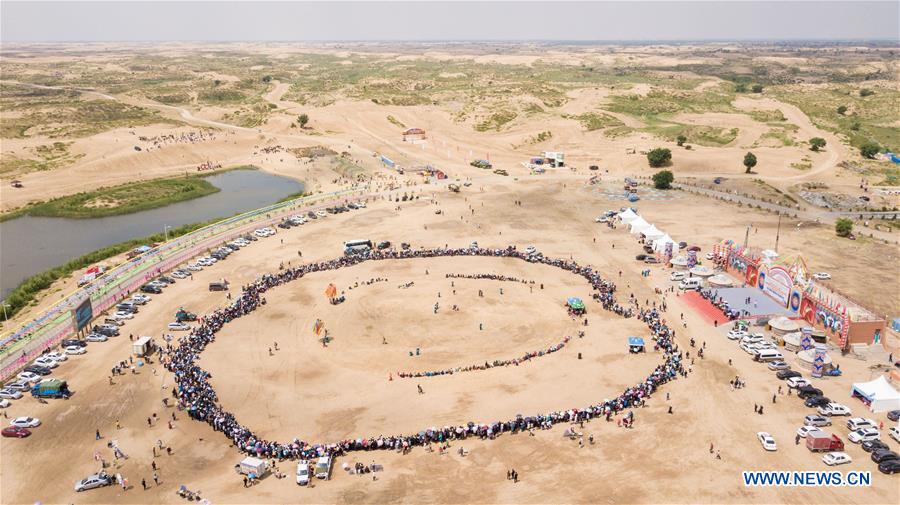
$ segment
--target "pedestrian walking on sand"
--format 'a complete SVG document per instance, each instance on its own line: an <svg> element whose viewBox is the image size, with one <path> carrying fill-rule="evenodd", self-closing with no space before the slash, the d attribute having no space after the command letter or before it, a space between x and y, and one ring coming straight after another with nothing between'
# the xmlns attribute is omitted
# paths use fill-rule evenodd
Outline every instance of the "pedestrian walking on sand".
<svg viewBox="0 0 900 505"><path fill-rule="evenodd" d="M98 428L97 430L96 428L95 439L96 440L100 440L102 438L100 433Z"/></svg>
<svg viewBox="0 0 900 505"><path fill-rule="evenodd" d="M424 394L423 387L422 389L421 385L417 385L418 393L420 394Z"/></svg>
<svg viewBox="0 0 900 505"><path fill-rule="evenodd" d="M158 487L159 484L158 475L155 471L153 474L153 478L154 482Z"/></svg>
<svg viewBox="0 0 900 505"><path fill-rule="evenodd" d="M141 481L141 482L143 490L145 491L147 490L147 486L146 481L143 477Z"/></svg>

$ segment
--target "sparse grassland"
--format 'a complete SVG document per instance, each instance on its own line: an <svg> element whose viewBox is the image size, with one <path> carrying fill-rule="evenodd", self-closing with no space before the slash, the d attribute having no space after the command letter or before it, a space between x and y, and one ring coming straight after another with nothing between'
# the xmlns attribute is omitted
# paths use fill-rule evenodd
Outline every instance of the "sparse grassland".
<svg viewBox="0 0 900 505"><path fill-rule="evenodd" d="M205 196L220 190L204 179L197 177L185 177L174 179L160 179L102 188L92 191L79 193L28 206L3 215L4 220L26 214L34 216L76 218L93 218L132 213L159 207L182 201Z"/></svg>
<svg viewBox="0 0 900 505"><path fill-rule="evenodd" d="M399 128L405 129L406 125L391 115L388 115L387 118L388 121Z"/></svg>
<svg viewBox="0 0 900 505"><path fill-rule="evenodd" d="M605 128L623 126L622 122L616 118L607 114L590 112L574 116L563 115L565 118L579 121L587 131L593 131L600 130Z"/></svg>
<svg viewBox="0 0 900 505"><path fill-rule="evenodd" d="M517 117L517 112L506 110L492 113L485 119L474 126L475 131L484 132L491 130L495 130L498 131Z"/></svg>
<svg viewBox="0 0 900 505"><path fill-rule="evenodd" d="M19 176L29 172L51 170L67 166L85 155L69 153L69 149L73 142L62 142L58 141L51 144L39 145L29 149L35 157L31 158L20 158L12 154L4 154L0 159L0 176L5 177Z"/></svg>

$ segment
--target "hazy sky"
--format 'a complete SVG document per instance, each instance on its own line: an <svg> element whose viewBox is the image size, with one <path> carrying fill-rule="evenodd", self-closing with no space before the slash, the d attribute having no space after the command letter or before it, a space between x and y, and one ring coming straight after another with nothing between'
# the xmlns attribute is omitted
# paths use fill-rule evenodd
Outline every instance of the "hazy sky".
<svg viewBox="0 0 900 505"><path fill-rule="evenodd" d="M506 1L484 2L446 1L391 2L373 1L288 2L156 1L85 2L81 1L1 1L0 6L0 40L6 42L59 41L240 41L431 40L558 40L631 41L654 40L862 39L897 40L900 34L900 3L896 1L797 1L751 2L735 0L703 1L620 1L616 2Z"/></svg>

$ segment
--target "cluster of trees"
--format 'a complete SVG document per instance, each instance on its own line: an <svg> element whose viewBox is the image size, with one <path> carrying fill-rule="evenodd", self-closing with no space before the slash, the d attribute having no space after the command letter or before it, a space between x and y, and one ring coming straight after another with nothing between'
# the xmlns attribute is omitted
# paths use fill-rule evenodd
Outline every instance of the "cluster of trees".
<svg viewBox="0 0 900 505"><path fill-rule="evenodd" d="M836 234L840 237L848 237L852 233L853 227L853 221L848 218L840 218L836 221L835 228Z"/></svg>

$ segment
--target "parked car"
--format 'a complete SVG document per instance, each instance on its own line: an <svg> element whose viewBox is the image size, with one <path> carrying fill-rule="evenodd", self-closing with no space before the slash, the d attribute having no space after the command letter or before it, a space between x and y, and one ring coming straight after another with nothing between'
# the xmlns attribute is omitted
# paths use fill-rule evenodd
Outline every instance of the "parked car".
<svg viewBox="0 0 900 505"><path fill-rule="evenodd" d="M59 363L55 360L45 355L35 360L34 364L41 367L45 367L51 369L58 367Z"/></svg>
<svg viewBox="0 0 900 505"><path fill-rule="evenodd" d="M877 424L874 420L869 418L855 417L847 420L846 424L847 428L851 431L855 431L862 428L873 428L877 426Z"/></svg>
<svg viewBox="0 0 900 505"><path fill-rule="evenodd" d="M112 318L118 320L123 320L132 319L134 318L134 314L132 312L124 311L117 311L117 312L113 314Z"/></svg>
<svg viewBox="0 0 900 505"><path fill-rule="evenodd" d="M835 466L852 462L852 458L848 454L844 452L830 452L823 456L822 460L826 465L831 466Z"/></svg>
<svg viewBox="0 0 900 505"><path fill-rule="evenodd" d="M5 388L10 390L23 392L24 391L30 390L31 386L27 381L17 380L18 381L11 382L6 384Z"/></svg>
<svg viewBox="0 0 900 505"><path fill-rule="evenodd" d="M322 218L326 217L327 215L326 211L319 209L321 210L316 211L315 214L317 217Z"/></svg>
<svg viewBox="0 0 900 505"><path fill-rule="evenodd" d="M91 333L87 335L86 340L89 342L104 342L108 340L108 337L102 334L98 333Z"/></svg>
<svg viewBox="0 0 900 505"><path fill-rule="evenodd" d="M801 377L802 375L801 373L793 370L783 370L776 373L776 377L779 379L784 380L795 377Z"/></svg>
<svg viewBox="0 0 900 505"><path fill-rule="evenodd" d="M820 415L811 414L804 417L804 424L817 427L829 426L833 423L830 418Z"/></svg>
<svg viewBox="0 0 900 505"><path fill-rule="evenodd" d="M798 391L797 396L802 399L817 396L822 396L823 392L819 389L808 385L797 388Z"/></svg>
<svg viewBox="0 0 900 505"><path fill-rule="evenodd" d="M133 295L132 294L131 301L134 303L141 305L145 304L148 302L152 300L152 298L146 295L138 293Z"/></svg>
<svg viewBox="0 0 900 505"><path fill-rule="evenodd" d="M757 437L763 448L767 451L776 451L777 447L776 443L773 437L769 433L765 432L758 432Z"/></svg>
<svg viewBox="0 0 900 505"><path fill-rule="evenodd" d="M887 418L892 421L896 421L900 420L900 410L892 410L887 413Z"/></svg>
<svg viewBox="0 0 900 505"><path fill-rule="evenodd" d="M6 408L10 406L11 405L11 401L7 399L0 399L0 408Z"/></svg>
<svg viewBox="0 0 900 505"><path fill-rule="evenodd" d="M3 437L12 438L23 438L27 437L31 435L31 431L27 428L15 426L10 426L3 429L0 433Z"/></svg>
<svg viewBox="0 0 900 505"><path fill-rule="evenodd" d="M817 408L826 405L832 401L829 398L824 396L810 396L805 399L804 404L806 407L813 408Z"/></svg>
<svg viewBox="0 0 900 505"><path fill-rule="evenodd" d="M187 325L187 324L179 322L172 322L168 324L168 329L174 331L186 331L191 329L191 326Z"/></svg>
<svg viewBox="0 0 900 505"><path fill-rule="evenodd" d="M900 427L896 426L889 428L888 432L889 436L898 442L900 442Z"/></svg>
<svg viewBox="0 0 900 505"><path fill-rule="evenodd" d="M880 432L875 428L862 428L855 431L853 431L848 435L848 439L852 442L857 444L868 440L876 440L880 438Z"/></svg>
<svg viewBox="0 0 900 505"><path fill-rule="evenodd" d="M329 480L331 471L332 463L332 458L329 456L323 456L318 458L317 462L315 466L315 477L319 479Z"/></svg>
<svg viewBox="0 0 900 505"><path fill-rule="evenodd" d="M32 428L40 426L41 422L38 418L24 416L13 419L10 423L10 426L13 426L23 428Z"/></svg>
<svg viewBox="0 0 900 505"><path fill-rule="evenodd" d="M680 281L684 279L686 275L682 272L673 272L670 276L670 280L673 281ZM730 335L729 338L731 338Z"/></svg>
<svg viewBox="0 0 900 505"><path fill-rule="evenodd" d="M203 270L203 267L197 263L190 263L185 267L189 270L193 272L198 272Z"/></svg>
<svg viewBox="0 0 900 505"><path fill-rule="evenodd" d="M377 249L382 250L391 247L391 242L389 241L382 241L377 244Z"/></svg>
<svg viewBox="0 0 900 505"><path fill-rule="evenodd" d="M0 389L0 399L11 400L20 399L22 396L21 390L17 390L13 389L7 387L7 388Z"/></svg>
<svg viewBox="0 0 900 505"><path fill-rule="evenodd" d="M772 361L767 364L767 367L771 370L775 371L782 370L786 370L790 369L790 365L783 361Z"/></svg>
<svg viewBox="0 0 900 505"><path fill-rule="evenodd" d="M818 272L813 275L813 277L817 280L829 280L832 278L830 274L826 272Z"/></svg>
<svg viewBox="0 0 900 505"><path fill-rule="evenodd" d="M889 449L888 445L880 440L868 440L870 441L865 441L860 444L861 448L866 452L873 452L879 450L885 449Z"/></svg>
<svg viewBox="0 0 900 505"><path fill-rule="evenodd" d="M20 381L29 382L33 383L41 379L40 375L32 372L24 371L17 375L17 377Z"/></svg>
<svg viewBox="0 0 900 505"><path fill-rule="evenodd" d="M900 454L889 449L880 449L872 452L870 458L873 462L878 463L893 459L900 459Z"/></svg>
<svg viewBox="0 0 900 505"><path fill-rule="evenodd" d="M65 353L69 355L74 355L85 354L86 352L86 348L82 346L68 346L63 349L65 349Z"/></svg>
<svg viewBox="0 0 900 505"><path fill-rule="evenodd" d="M187 278L188 276L182 273L177 271L173 271L170 275L174 278L179 280Z"/></svg>
<svg viewBox="0 0 900 505"><path fill-rule="evenodd" d="M43 366L37 364L28 366L23 369L24 372L29 372L34 373L40 375L49 375L51 372L50 368Z"/></svg>
<svg viewBox="0 0 900 505"><path fill-rule="evenodd" d="M839 403L833 402L818 408L819 414L830 416L847 416L851 415L851 410L847 407Z"/></svg>
<svg viewBox="0 0 900 505"><path fill-rule="evenodd" d="M304 486L309 484L310 477L309 466L309 462L306 460L300 460L297 465L296 476L296 481L298 485Z"/></svg>
<svg viewBox="0 0 900 505"><path fill-rule="evenodd" d="M786 385L790 388L800 388L804 386L810 386L811 382L805 378L799 377L791 377L786 381Z"/></svg>
<svg viewBox="0 0 900 505"><path fill-rule="evenodd" d="M823 431L818 427L809 425L805 425L798 428L797 433L801 438L806 438L808 434L812 431Z"/></svg>
<svg viewBox="0 0 900 505"><path fill-rule="evenodd" d="M78 347L85 347L88 345L85 341L77 339L65 339L61 341L60 345L63 347L77 346Z"/></svg>
<svg viewBox="0 0 900 505"><path fill-rule="evenodd" d="M878 469L883 473L888 474L892 474L900 472L900 460L892 459L883 462L878 465Z"/></svg>
<svg viewBox="0 0 900 505"><path fill-rule="evenodd" d="M140 287L140 291L144 293L156 294L160 294L162 293L162 289L155 285L147 284L144 285Z"/></svg>
<svg viewBox="0 0 900 505"><path fill-rule="evenodd" d="M76 482L74 488L76 492L107 486L112 484L113 480L111 477L104 472L103 472L89 476Z"/></svg>

